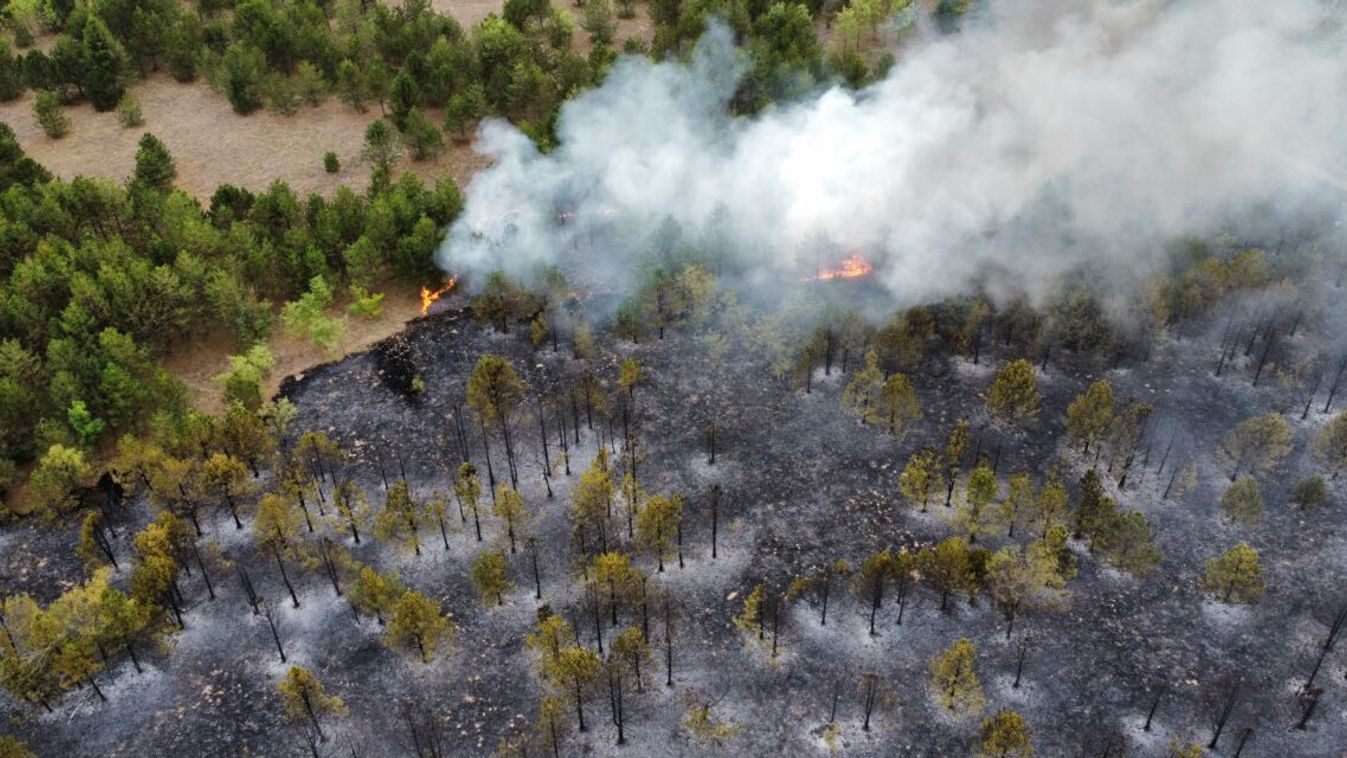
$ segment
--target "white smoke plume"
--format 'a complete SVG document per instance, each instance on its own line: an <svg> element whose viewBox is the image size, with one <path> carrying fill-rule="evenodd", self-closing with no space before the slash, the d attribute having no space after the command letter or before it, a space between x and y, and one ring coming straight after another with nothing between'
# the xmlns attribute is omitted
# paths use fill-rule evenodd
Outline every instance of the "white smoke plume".
<svg viewBox="0 0 1347 758"><path fill-rule="evenodd" d="M857 249L875 261L877 278L901 305L939 298L973 286L1030 292L1087 262L1123 283L1159 262L1165 241L1180 235L1274 234L1310 214L1340 219L1347 196L1347 61L1343 6L1323 0L991 0L956 34L941 35L920 21L887 78L859 92L832 87L802 102L774 107L752 118L731 118L726 109L743 63L724 28L711 27L688 63L622 59L602 86L566 104L558 123L559 147L544 156L516 129L496 120L483 125L477 147L496 161L470 184L466 211L451 229L437 257L447 271L480 275L498 269L523 277L539 263L620 275L649 251L651 235L670 217L693 244L717 239L755 272L796 273L811 249L826 245L835 258Z"/></svg>

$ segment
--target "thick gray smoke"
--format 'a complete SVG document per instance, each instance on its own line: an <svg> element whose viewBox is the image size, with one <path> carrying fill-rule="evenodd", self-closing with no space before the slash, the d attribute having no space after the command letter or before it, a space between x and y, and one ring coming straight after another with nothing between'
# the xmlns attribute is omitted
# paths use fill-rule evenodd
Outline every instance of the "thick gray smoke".
<svg viewBox="0 0 1347 758"><path fill-rule="evenodd" d="M1275 235L1308 213L1340 215L1347 192L1347 63L1342 8L1320 0L992 0L956 35L917 28L888 77L859 93L833 87L804 102L772 109L752 119L729 118L726 105L744 63L723 28L710 28L688 64L623 59L601 87L569 102L559 120L560 147L546 156L507 123L489 122L482 127L477 146L496 161L469 186L467 207L438 253L445 270L479 275L497 269L524 276L540 262L620 275L649 251L652 234L672 217L689 241L729 248L754 272L790 274L814 263L812 256L864 251L899 305L928 300L976 286L1030 292L1087 262L1123 282L1155 265L1166 240L1189 234Z"/></svg>

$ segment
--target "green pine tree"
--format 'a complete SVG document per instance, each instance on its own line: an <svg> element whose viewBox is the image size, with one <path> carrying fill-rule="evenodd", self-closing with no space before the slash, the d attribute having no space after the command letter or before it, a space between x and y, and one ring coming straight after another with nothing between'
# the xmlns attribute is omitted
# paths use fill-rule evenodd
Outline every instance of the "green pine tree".
<svg viewBox="0 0 1347 758"><path fill-rule="evenodd" d="M85 26L82 53L84 65L84 91L97 111L108 111L116 107L124 92L123 82L127 61L126 53L99 17L91 14Z"/></svg>
<svg viewBox="0 0 1347 758"><path fill-rule="evenodd" d="M166 191L171 188L176 172L175 163L166 146L153 134L146 132L139 141L135 161L134 180L137 184L160 191Z"/></svg>

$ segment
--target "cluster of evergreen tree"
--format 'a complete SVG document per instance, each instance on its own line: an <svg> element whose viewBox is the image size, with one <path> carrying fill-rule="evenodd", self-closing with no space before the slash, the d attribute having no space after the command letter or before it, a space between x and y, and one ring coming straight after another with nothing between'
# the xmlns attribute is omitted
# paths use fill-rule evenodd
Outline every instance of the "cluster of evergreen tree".
<svg viewBox="0 0 1347 758"><path fill-rule="evenodd" d="M166 0L112 0L88 6L64 0L40 0L33 11L11 12L8 21L25 51L0 43L0 99L14 99L30 88L65 103L88 101L100 112L116 108L129 83L164 69L181 83L204 79L244 115L265 106L286 115L333 94L362 112L376 104L412 143L435 143L439 131L423 111L444 108L443 131L461 137L484 114L512 118L547 147L558 104L571 94L600 80L615 57L613 12L606 0L576 3L592 44L586 56L571 48L577 23L571 12L543 0L509 0L500 16L492 14L467 31L451 15L435 13L426 0L408 0L397 5L349 0L211 0L188 6ZM653 0L648 9L656 28L649 52L658 58L684 54L714 17L726 22L752 61L735 102L740 111L754 111L772 101L791 98L839 77L856 87L885 72L893 61L889 54L869 65L850 44L825 55L814 24L848 9L826 1L729 3L721 0ZM910 2L871 3L852 15L876 34L884 20L907 9ZM36 26L61 35L49 51L30 46ZM647 53L643 40L628 40L625 52ZM630 18L635 12L628 0L617 15Z"/></svg>
<svg viewBox="0 0 1347 758"><path fill-rule="evenodd" d="M436 127L421 113L426 108L446 108L445 131L461 134L481 116L492 113L535 124L545 134L549 115L560 99L594 81L615 54L601 45L587 59L570 49L575 22L546 2L507 3L505 18L491 15L467 32L449 15L436 13L425 0L411 0L397 5L351 0L210 0L189 6L167 0L114 0L87 5L61 0L40 0L34 13L10 14L9 25L25 30L16 39L31 44L34 25L61 35L48 52L31 46L26 52L0 45L0 99L13 99L27 89L53 93L64 103L87 101L103 112L115 108L129 83L164 69L181 83L203 79L228 99L237 112L246 114L265 106L285 114L334 94L361 112L376 105L405 131L409 124L426 132Z"/></svg>
<svg viewBox="0 0 1347 758"><path fill-rule="evenodd" d="M56 180L23 154L7 126L0 133L0 365L0 450L1 486L12 482L14 465L43 455L54 445L90 448L105 436L143 429L155 413L177 413L185 407L182 387L159 365L159 358L210 333L228 333L244 348L268 336L274 320L273 302L296 300L304 306L317 288L326 292L348 284L367 286L393 277L420 282L434 273L433 254L442 229L457 216L463 203L456 185L447 177L431 188L409 174L394 182L381 170L365 196L344 188L329 199L316 195L303 200L279 180L258 196L233 186L220 186L207 208L173 186L173 159L152 134L142 138L134 176L124 185L101 179Z"/></svg>

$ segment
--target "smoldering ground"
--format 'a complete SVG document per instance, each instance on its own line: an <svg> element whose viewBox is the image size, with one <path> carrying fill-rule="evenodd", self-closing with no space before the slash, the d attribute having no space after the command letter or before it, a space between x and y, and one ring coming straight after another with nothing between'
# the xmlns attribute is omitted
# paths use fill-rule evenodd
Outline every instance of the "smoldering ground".
<svg viewBox="0 0 1347 758"><path fill-rule="evenodd" d="M916 23L889 76L858 92L834 85L746 118L729 115L729 103L746 62L724 27L713 24L684 62L622 58L602 86L567 103L559 117L557 148L543 155L519 130L496 120L482 126L477 146L496 162L469 186L467 207L437 254L442 268L475 275L500 269L525 279L541 263L623 281L637 275L654 231L671 218L685 241L757 278L811 264L814 257L861 248L878 263L878 277L899 307L935 300L977 286L995 295L1048 292L1062 276L1086 264L1118 285L1144 277L1162 261L1164 242L1182 234L1264 240L1311 223L1335 241L1347 185L1347 137L1339 127L1347 110L1347 57L1342 56L1344 11L1338 4L1298 0L1271 5L1247 0L1136 1L992 0L953 35Z"/></svg>

